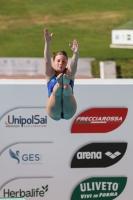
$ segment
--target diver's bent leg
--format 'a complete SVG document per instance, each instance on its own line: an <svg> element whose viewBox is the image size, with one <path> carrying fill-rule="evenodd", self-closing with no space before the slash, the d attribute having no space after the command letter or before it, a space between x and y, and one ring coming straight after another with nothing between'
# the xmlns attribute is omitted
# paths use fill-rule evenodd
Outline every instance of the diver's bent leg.
<svg viewBox="0 0 133 200"><path fill-rule="evenodd" d="M47 113L52 119L56 120L60 120L61 116L62 108L62 96L60 95L56 96L53 94L51 94L51 95L47 102L46 109Z"/></svg>
<svg viewBox="0 0 133 200"><path fill-rule="evenodd" d="M71 89L70 85L67 85L67 84L63 86L63 97L62 95L63 101L63 109L64 119L68 120L69 119L73 117L76 112L77 108L76 100L75 99L72 93L72 89Z"/></svg>
<svg viewBox="0 0 133 200"><path fill-rule="evenodd" d="M62 108L62 92L63 88L62 87L62 83L60 79L60 83L57 76L57 82L53 89L53 92L50 96L47 102L46 109L47 113L52 119L56 120L60 120L61 116ZM61 78L60 75L59 78Z"/></svg>

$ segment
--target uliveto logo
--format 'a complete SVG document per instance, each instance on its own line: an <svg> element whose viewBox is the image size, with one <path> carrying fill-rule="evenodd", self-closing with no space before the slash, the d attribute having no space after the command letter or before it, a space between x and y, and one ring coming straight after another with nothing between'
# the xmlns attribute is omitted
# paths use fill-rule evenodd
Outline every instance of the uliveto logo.
<svg viewBox="0 0 133 200"><path fill-rule="evenodd" d="M6 127L8 127L9 129L9 127L13 128L14 126L14 128L19 127L17 128L22 127L22 128L25 127L46 127L47 123L47 116L43 117L39 117L41 116L38 114L34 114L36 115L33 115L27 118L21 116L17 117L14 115L10 116L12 115L8 115L7 120L7 122L5 122Z"/></svg>
<svg viewBox="0 0 133 200"><path fill-rule="evenodd" d="M21 152L17 150L16 152L13 152L10 148L9 153L10 157L16 160L18 165L19 163L24 164L42 164L42 154L37 154L37 153L35 154L31 153L33 154L29 153L31 154L27 153L23 153L25 154L19 153Z"/></svg>
<svg viewBox="0 0 133 200"><path fill-rule="evenodd" d="M127 147L127 143L123 142L124 143L117 142L115 143L92 143L84 146L77 151L73 157L71 163L71 168L89 168L96 167L94 168L104 167L108 167L113 165L119 161L124 155L126 151Z"/></svg>
<svg viewBox="0 0 133 200"><path fill-rule="evenodd" d="M126 108L93 108L83 112L78 116L77 116L72 125L71 132L72 133L106 133L116 129L117 128L123 123L126 117L128 109Z"/></svg>
<svg viewBox="0 0 133 200"><path fill-rule="evenodd" d="M6 198L18 198L33 197L44 197L45 194L48 190L48 185L44 186L43 185L41 189L38 188L25 191L21 189L17 191L11 191L8 189L9 190L4 189L3 192L3 197Z"/></svg>
<svg viewBox="0 0 133 200"><path fill-rule="evenodd" d="M117 198L123 191L125 187L127 180L127 178L125 177L98 177L96 178L91 178L84 181L77 185L72 194L71 199L72 200L93 199L102 199L111 200Z"/></svg>

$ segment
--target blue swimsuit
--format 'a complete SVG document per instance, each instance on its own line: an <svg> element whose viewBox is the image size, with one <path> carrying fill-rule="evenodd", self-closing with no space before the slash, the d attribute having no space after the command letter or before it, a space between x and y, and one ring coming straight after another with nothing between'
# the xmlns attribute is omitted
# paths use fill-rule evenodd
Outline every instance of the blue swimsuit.
<svg viewBox="0 0 133 200"><path fill-rule="evenodd" d="M47 84L48 92L48 96L50 96L52 94L53 90L54 87L57 82L56 78L56 74ZM72 94L73 92L74 83L71 79L69 85L70 85L72 89ZM63 111L61 114L61 118L65 118L63 116Z"/></svg>
<svg viewBox="0 0 133 200"><path fill-rule="evenodd" d="M55 75L47 84L48 92L48 96L50 96L52 94L53 90L54 87L57 82L56 77ZM72 94L73 92L74 83L71 79L69 85L70 85L72 89Z"/></svg>

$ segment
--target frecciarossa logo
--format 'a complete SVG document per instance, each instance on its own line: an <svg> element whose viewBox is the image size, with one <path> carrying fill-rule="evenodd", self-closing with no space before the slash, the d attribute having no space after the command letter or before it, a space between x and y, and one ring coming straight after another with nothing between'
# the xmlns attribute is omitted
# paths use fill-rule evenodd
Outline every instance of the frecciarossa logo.
<svg viewBox="0 0 133 200"><path fill-rule="evenodd" d="M72 133L106 133L114 130L120 126L124 121L126 117L128 109L129 108L91 108L93 109L89 109L83 112L78 116L77 116L72 125L71 132Z"/></svg>

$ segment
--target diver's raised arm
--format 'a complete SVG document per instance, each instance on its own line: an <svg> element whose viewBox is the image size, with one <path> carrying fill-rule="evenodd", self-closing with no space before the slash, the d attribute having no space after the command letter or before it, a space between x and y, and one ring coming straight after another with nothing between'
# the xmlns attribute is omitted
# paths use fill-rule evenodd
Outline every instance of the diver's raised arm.
<svg viewBox="0 0 133 200"><path fill-rule="evenodd" d="M54 33L49 34L47 27L46 29L45 27L44 32L45 45L44 50L44 72L47 77L51 77L53 75L54 71L53 67L52 66L50 52L50 42L52 38L53 34Z"/></svg>
<svg viewBox="0 0 133 200"><path fill-rule="evenodd" d="M68 68L68 70L70 74L70 76L74 76L77 70L78 55L78 44L77 40L73 40L73 44L69 44L70 47L73 52L73 54L70 65Z"/></svg>

